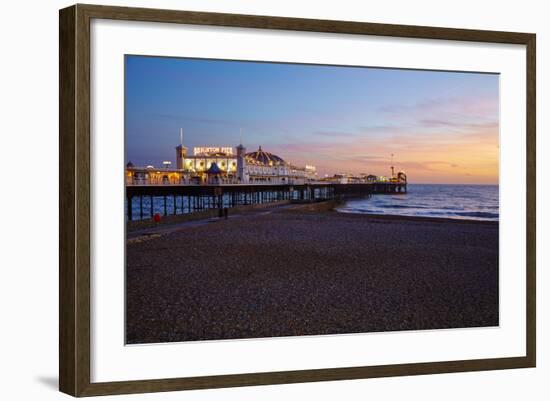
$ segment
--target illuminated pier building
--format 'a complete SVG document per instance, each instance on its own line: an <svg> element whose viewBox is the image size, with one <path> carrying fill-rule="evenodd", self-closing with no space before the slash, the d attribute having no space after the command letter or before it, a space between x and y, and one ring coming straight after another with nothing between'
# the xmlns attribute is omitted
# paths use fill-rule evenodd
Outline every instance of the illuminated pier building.
<svg viewBox="0 0 550 401"><path fill-rule="evenodd" d="M181 143L176 148L176 169L166 167L171 163L165 162L164 168L156 168L152 166L142 167L136 167L130 161L126 167L126 181L128 185L215 184L302 184L316 180L317 175L315 166L307 165L303 167L296 166L271 153L264 151L260 145L257 151L247 153L247 149L240 143L234 150L231 146L221 147L194 147L192 156L188 153L189 149Z"/></svg>

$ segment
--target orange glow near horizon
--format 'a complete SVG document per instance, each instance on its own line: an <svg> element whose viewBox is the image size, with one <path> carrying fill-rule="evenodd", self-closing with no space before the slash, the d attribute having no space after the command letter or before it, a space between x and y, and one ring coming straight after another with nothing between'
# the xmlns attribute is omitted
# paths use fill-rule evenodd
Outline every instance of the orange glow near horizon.
<svg viewBox="0 0 550 401"><path fill-rule="evenodd" d="M406 171L410 183L458 184L474 184L499 185L499 127L497 122L489 120L482 124L459 124L447 121L440 122L441 127L431 127L416 126L404 128L397 126L394 132L377 132L376 128L352 135L335 135L323 141L298 142L276 145L272 151L284 155L285 159L298 163L308 163L316 165L320 176L326 174L331 175L337 172L343 173L360 174L391 175L391 154L394 154L393 163L396 172Z"/></svg>

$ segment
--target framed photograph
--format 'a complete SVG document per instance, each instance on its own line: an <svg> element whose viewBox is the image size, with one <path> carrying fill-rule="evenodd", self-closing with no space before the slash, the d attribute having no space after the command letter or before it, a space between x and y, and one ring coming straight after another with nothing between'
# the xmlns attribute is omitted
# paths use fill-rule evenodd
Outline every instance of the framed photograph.
<svg viewBox="0 0 550 401"><path fill-rule="evenodd" d="M75 5L60 11L60 391L75 396L85 396L535 367L536 358L535 275L535 34L86 5Z"/></svg>

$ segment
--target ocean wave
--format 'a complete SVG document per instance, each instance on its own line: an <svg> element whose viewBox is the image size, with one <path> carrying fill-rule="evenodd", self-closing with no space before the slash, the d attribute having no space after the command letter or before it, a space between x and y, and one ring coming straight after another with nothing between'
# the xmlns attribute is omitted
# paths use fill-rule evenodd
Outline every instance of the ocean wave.
<svg viewBox="0 0 550 401"><path fill-rule="evenodd" d="M414 205L416 204L407 205L387 204L382 206L385 208L390 209L430 209L430 207L419 205Z"/></svg>
<svg viewBox="0 0 550 401"><path fill-rule="evenodd" d="M455 212L457 213L452 213L458 216L468 217L487 218L496 219L500 216L499 215L498 213L482 212Z"/></svg>
<svg viewBox="0 0 550 401"><path fill-rule="evenodd" d="M341 208L336 208L336 211L340 212L349 213L354 213L373 214L378 213L380 212L370 209L361 208L349 207L339 207Z"/></svg>
<svg viewBox="0 0 550 401"><path fill-rule="evenodd" d="M419 216L456 219L499 221L499 200L498 186L473 186L447 185L417 185L411 184L408 189L408 193L397 196L387 195L373 195L367 198L351 200L345 203L338 211L349 213L384 214L407 216Z"/></svg>

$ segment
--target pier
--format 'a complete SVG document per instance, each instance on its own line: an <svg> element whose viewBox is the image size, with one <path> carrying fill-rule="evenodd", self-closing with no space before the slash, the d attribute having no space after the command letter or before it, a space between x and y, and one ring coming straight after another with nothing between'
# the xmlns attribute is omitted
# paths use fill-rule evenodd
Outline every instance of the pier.
<svg viewBox="0 0 550 401"><path fill-rule="evenodd" d="M211 209L228 209L238 206L260 204L266 204L279 201L300 202L312 202L381 194L407 193L407 182L374 182L370 183L310 183L294 185L284 184L233 184L211 185L126 185L127 221L138 219L152 218L156 214L167 216L168 215L188 214Z"/></svg>

